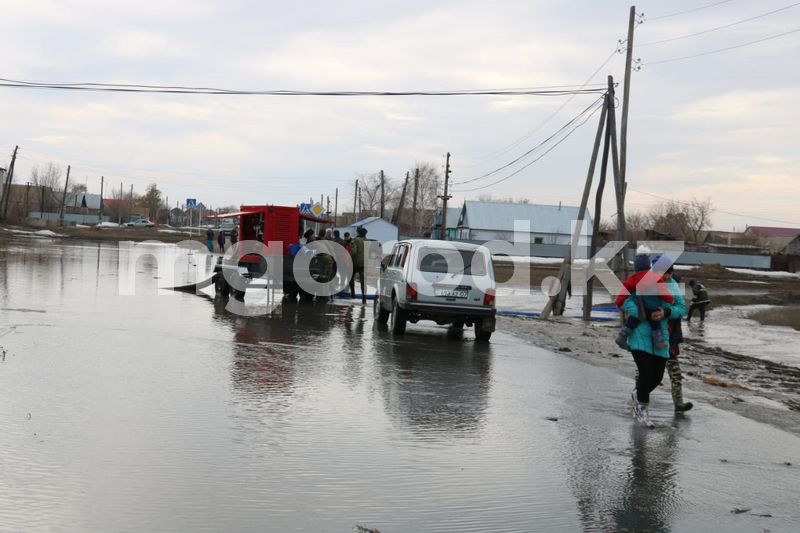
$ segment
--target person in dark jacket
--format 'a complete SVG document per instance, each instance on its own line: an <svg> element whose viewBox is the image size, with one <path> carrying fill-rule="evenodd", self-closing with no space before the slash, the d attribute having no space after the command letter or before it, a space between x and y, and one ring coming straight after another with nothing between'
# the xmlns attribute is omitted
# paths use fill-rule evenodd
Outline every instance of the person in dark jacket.
<svg viewBox="0 0 800 533"><path fill-rule="evenodd" d="M231 233L230 240L232 245L236 244L238 241L238 230L235 226L231 231Z"/></svg>
<svg viewBox="0 0 800 533"><path fill-rule="evenodd" d="M366 249L366 241L367 229L361 226L357 228L357 237L351 241L350 255L352 260L353 272L349 284L351 298L355 298L355 277L358 275L362 294L362 303L366 305L366 288L365 271Z"/></svg>
<svg viewBox="0 0 800 533"><path fill-rule="evenodd" d="M223 253L225 252L225 237L224 232L221 228L218 232L217 242L220 248L220 252Z"/></svg>
<svg viewBox="0 0 800 533"><path fill-rule="evenodd" d="M213 253L213 231L211 228L207 228L207 239L206 241L208 250Z"/></svg>
<svg viewBox="0 0 800 533"><path fill-rule="evenodd" d="M693 296L689 308L687 318L687 322L690 321L694 310L698 309L700 317L700 322L704 322L706 308L710 303L710 299L706 287L695 280L691 280L689 284L693 292Z"/></svg>

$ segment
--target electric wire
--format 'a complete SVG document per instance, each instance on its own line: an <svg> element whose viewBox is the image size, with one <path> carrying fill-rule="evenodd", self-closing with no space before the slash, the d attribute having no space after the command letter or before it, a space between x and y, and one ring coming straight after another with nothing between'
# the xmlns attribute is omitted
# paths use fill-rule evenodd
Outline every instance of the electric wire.
<svg viewBox="0 0 800 533"><path fill-rule="evenodd" d="M789 31L740 44L691 55L673 58L649 62L645 62L644 65L653 65L662 64L680 61L714 54L748 46L771 40L791 34L800 32L800 27Z"/></svg>
<svg viewBox="0 0 800 533"><path fill-rule="evenodd" d="M648 42L636 45L637 48L646 47L675 41L689 38L714 32L719 30L729 28L744 23L759 19L800 5L800 1L790 5L751 17L731 23L701 31L671 38L655 41Z"/></svg>
<svg viewBox="0 0 800 533"><path fill-rule="evenodd" d="M603 101L604 97L597 100L588 106L577 115L571 119L554 133L521 155L509 162L489 172L479 176L459 181L453 182L453 185L462 185L490 177L500 172L517 163L540 148L544 146L577 121L585 114L589 112L595 106Z"/></svg>
<svg viewBox="0 0 800 533"><path fill-rule="evenodd" d="M486 157L482 157L480 162L469 165L462 165L462 168L474 168L482 165L508 152L521 144L530 138L558 114L574 99L576 95L570 95L554 112L549 115L533 129L515 141L503 148L490 154ZM580 87L582 89L590 84L593 79L611 60L615 55L621 52L620 48L616 47L611 53L600 65L586 80Z"/></svg>
<svg viewBox="0 0 800 533"><path fill-rule="evenodd" d="M793 222L751 215L736 213L715 208L713 208L712 211L744 218L755 219L786 224L796 226L800 226L800 222ZM692 205L691 203L671 198L661 196L636 189L628 188L625 189L643 195L666 201L670 201L685 205Z"/></svg>
<svg viewBox="0 0 800 533"><path fill-rule="evenodd" d="M560 139L543 153L525 165L506 176L489 184L469 189L454 189L454 193L460 193L471 192L491 187L507 180L516 175L541 159L550 152L572 135L572 134L589 120L602 106L597 106L583 121L573 127L573 129Z"/></svg>
<svg viewBox="0 0 800 533"><path fill-rule="evenodd" d="M713 7L730 2L731 0L722 0L717 2L695 8L690 9L669 14L663 15L658 16L647 19L649 21L658 20L695 12Z"/></svg>
<svg viewBox="0 0 800 533"><path fill-rule="evenodd" d="M502 95L551 96L563 96L577 94L597 94L604 91L605 87L570 89L565 86L546 88L468 89L433 91L314 91L288 90L241 90L205 87L170 86L162 85L118 84L87 82L83 83L69 82L37 82L4 78L0 78L0 87L31 89L42 89L107 92L135 93L180 94L226 95L249 96L329 96L340 97L383 96L457 96Z"/></svg>

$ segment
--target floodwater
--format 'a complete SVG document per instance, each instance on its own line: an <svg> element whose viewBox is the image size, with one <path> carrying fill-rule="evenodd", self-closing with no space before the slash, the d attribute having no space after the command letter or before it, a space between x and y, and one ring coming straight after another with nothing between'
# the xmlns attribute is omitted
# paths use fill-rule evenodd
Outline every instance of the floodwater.
<svg viewBox="0 0 800 533"><path fill-rule="evenodd" d="M800 489L798 437L702 404L682 419L673 416L668 391L658 390L652 403L657 430L634 427L626 400L632 383L610 372L527 345L512 336L497 333L488 346L474 343L472 332L450 337L444 327L411 325L402 339L374 327L371 308L347 301L279 308L273 317L234 315L211 297L186 293L157 294L157 273L145 258L136 264L136 296L118 296L119 263L117 245L45 241L0 243L0 428L0 531L352 531L359 526L388 532L551 531L798 531L800 523L796 502Z"/></svg>

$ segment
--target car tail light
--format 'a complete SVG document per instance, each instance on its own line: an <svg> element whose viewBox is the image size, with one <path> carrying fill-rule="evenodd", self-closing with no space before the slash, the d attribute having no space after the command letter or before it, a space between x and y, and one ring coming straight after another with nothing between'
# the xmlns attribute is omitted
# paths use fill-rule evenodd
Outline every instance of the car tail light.
<svg viewBox="0 0 800 533"><path fill-rule="evenodd" d="M415 285L416 284L408 283L406 285L406 298L409 300L416 300L418 295L418 292Z"/></svg>
<svg viewBox="0 0 800 533"><path fill-rule="evenodd" d="M486 291L484 295L483 304L486 306L493 306L495 301L495 291L491 289Z"/></svg>

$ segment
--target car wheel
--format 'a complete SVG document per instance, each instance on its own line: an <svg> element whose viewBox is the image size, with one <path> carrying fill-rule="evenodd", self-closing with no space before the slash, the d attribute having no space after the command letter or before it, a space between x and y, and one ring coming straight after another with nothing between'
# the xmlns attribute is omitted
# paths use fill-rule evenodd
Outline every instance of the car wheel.
<svg viewBox="0 0 800 533"><path fill-rule="evenodd" d="M385 310L381 304L379 295L376 294L374 301L374 319L377 323L382 324L386 324L388 321L390 315L389 311Z"/></svg>
<svg viewBox="0 0 800 533"><path fill-rule="evenodd" d="M477 320L474 324L475 337L477 341L484 342L488 342L492 335L492 331L484 331L483 328L482 320Z"/></svg>
<svg viewBox="0 0 800 533"><path fill-rule="evenodd" d="M392 303L392 309L390 317L391 319L390 326L392 333L401 335L405 332L407 319L407 315L405 311L399 307L396 298L393 298Z"/></svg>

